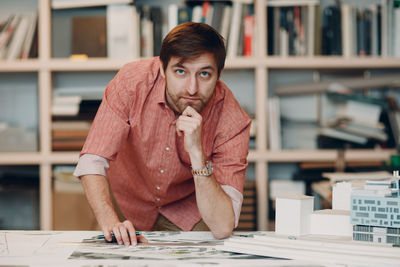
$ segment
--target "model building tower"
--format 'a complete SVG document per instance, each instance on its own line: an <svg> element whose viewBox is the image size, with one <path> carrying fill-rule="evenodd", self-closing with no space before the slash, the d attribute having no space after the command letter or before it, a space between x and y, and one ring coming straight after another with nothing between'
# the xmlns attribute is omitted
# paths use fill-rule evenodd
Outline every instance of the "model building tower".
<svg viewBox="0 0 400 267"><path fill-rule="evenodd" d="M367 181L363 188L353 188L351 195L351 223L353 226L353 240L365 241L383 243L390 243L400 245L400 204L399 183L400 179L398 171L395 171L392 179L379 181Z"/></svg>

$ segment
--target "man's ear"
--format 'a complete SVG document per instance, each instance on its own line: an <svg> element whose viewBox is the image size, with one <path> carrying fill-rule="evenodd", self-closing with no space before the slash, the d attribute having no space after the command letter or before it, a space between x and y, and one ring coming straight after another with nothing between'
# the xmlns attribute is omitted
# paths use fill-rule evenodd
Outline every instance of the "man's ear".
<svg viewBox="0 0 400 267"><path fill-rule="evenodd" d="M163 64L160 60L160 73L163 78L165 78L165 74L163 66Z"/></svg>

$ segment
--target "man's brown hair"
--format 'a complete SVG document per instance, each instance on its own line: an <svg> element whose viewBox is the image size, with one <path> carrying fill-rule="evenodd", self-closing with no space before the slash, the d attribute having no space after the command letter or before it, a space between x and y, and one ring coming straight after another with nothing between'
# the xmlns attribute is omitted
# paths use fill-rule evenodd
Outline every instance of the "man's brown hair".
<svg viewBox="0 0 400 267"><path fill-rule="evenodd" d="M163 40L160 52L160 58L163 64L164 71L166 69L171 57L177 57L181 58L182 62L199 56L204 53L210 53L214 56L217 66L219 75L224 67L226 55L226 51L223 37L213 28L207 24L201 23L186 22L179 25L172 29Z"/></svg>

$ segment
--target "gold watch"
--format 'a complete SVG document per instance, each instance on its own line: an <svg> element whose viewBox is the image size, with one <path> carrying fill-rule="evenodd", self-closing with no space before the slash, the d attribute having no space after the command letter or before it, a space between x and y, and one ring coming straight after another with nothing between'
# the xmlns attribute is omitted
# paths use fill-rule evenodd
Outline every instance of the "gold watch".
<svg viewBox="0 0 400 267"><path fill-rule="evenodd" d="M213 169L211 161L207 161L206 164L205 168L199 169L193 169L191 170L193 177L194 175L199 176L211 176L209 175L213 174Z"/></svg>

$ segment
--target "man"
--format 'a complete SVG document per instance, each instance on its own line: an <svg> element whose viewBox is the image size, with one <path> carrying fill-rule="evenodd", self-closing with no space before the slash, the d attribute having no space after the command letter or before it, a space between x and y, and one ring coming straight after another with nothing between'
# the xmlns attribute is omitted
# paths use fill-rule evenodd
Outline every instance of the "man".
<svg viewBox="0 0 400 267"><path fill-rule="evenodd" d="M124 66L106 88L103 99L82 151L75 173L81 180L90 205L107 240L114 234L119 244L133 245L137 243L135 230L210 230L216 238L226 238L237 225L241 207L244 178L247 166L250 120L234 98L232 92L218 79L224 66L226 52L223 39L212 27L201 23L184 23L174 28L163 40L160 57L152 58L130 63ZM125 219L121 222L112 203L112 194Z"/></svg>

